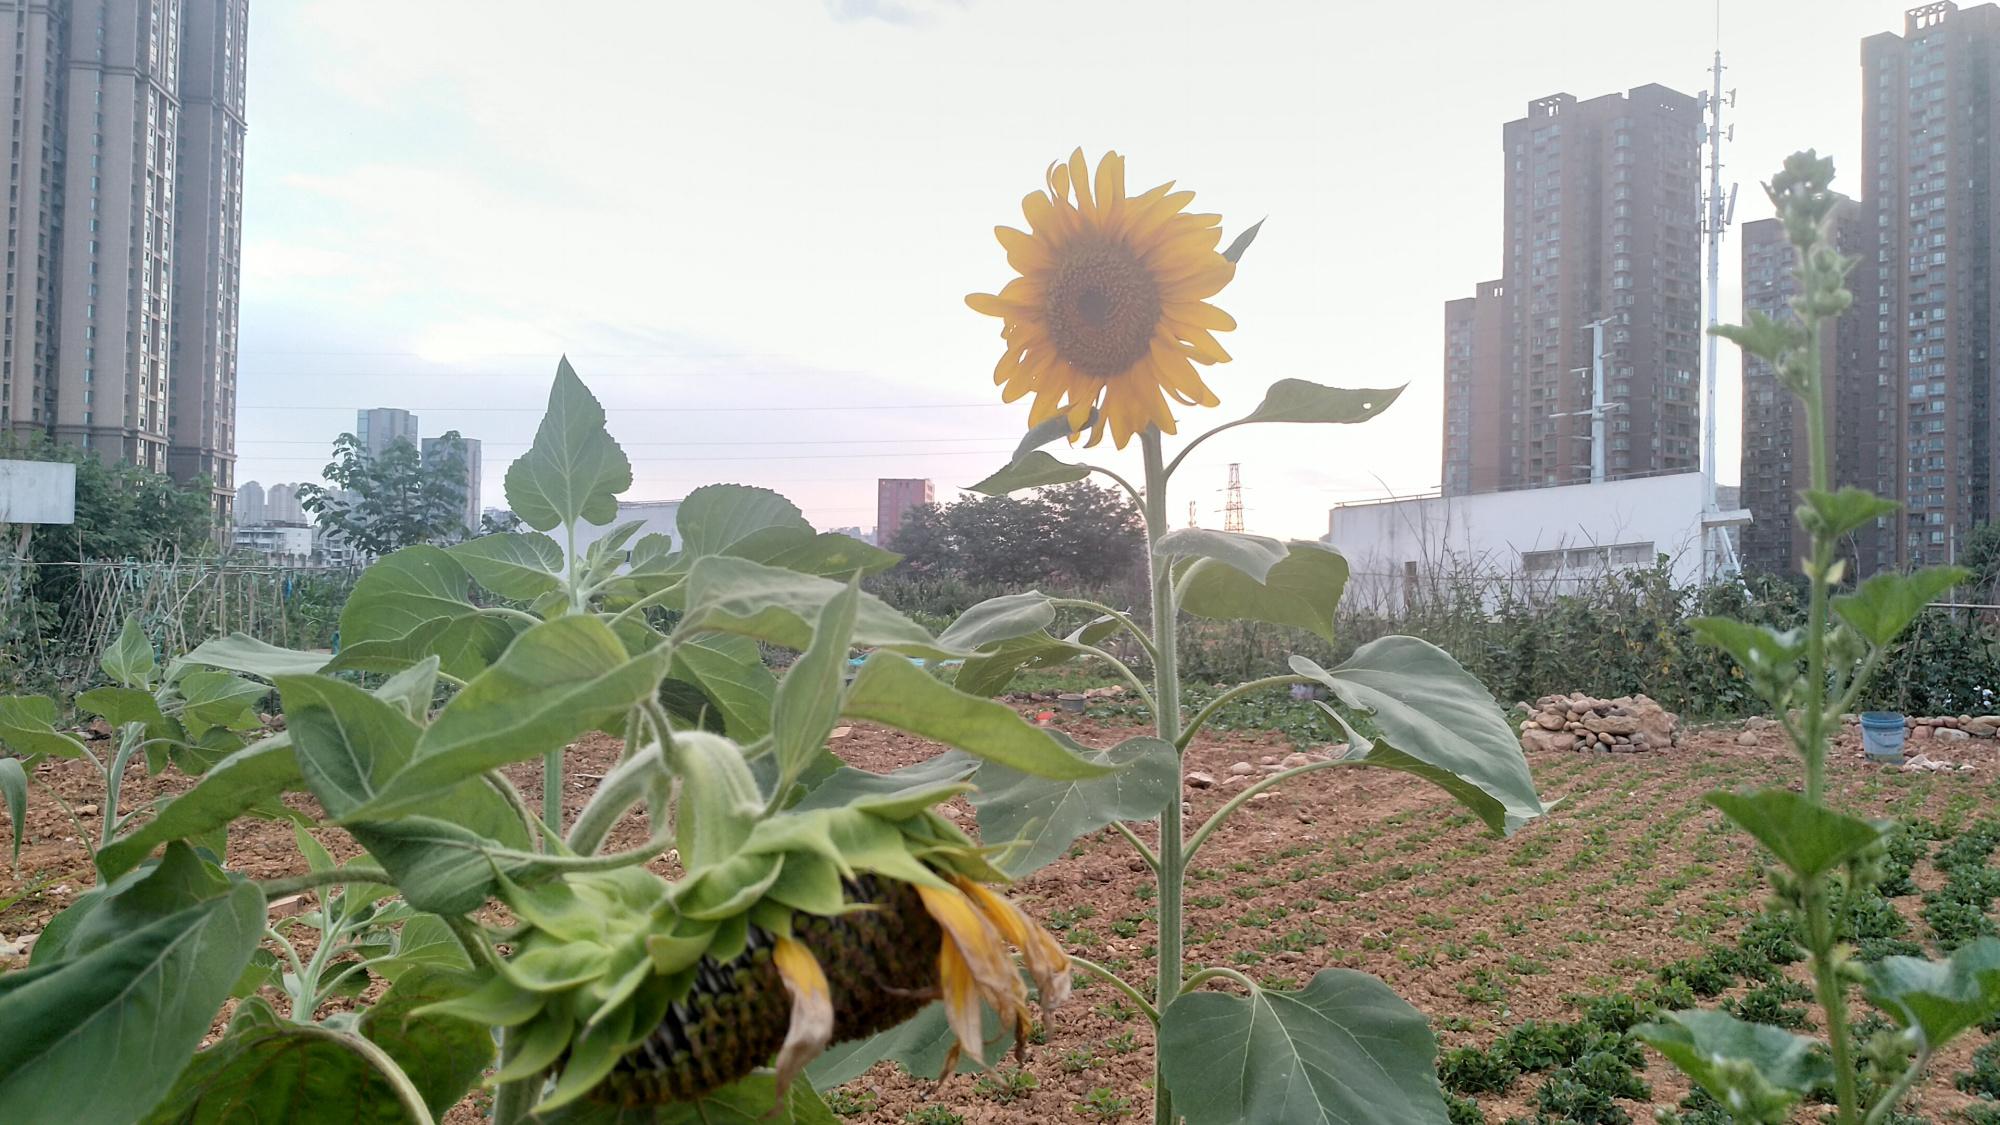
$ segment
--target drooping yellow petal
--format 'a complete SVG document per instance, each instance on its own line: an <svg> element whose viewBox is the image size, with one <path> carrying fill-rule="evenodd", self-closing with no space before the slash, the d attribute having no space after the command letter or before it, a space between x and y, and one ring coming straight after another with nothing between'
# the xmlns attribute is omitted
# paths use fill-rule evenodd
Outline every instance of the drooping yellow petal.
<svg viewBox="0 0 2000 1125"><path fill-rule="evenodd" d="M1095 222L1098 218L1098 210L1092 196L1087 162L1080 147L1073 151L1070 160L1069 168L1071 187L1075 195L1075 204L1079 213L1086 221Z"/></svg>
<svg viewBox="0 0 2000 1125"><path fill-rule="evenodd" d="M803 944L790 937L779 937L776 942L772 958L792 1001L789 1028L775 1061L776 1083L781 1100L791 1081L804 1067L825 1050L833 1030L834 1016L828 981L819 963Z"/></svg>
<svg viewBox="0 0 2000 1125"><path fill-rule="evenodd" d="M1169 319L1189 325L1214 331L1230 331L1235 329L1236 323L1229 314L1214 306L1203 302L1189 302L1165 306L1165 314Z"/></svg>
<svg viewBox="0 0 2000 1125"><path fill-rule="evenodd" d="M940 1081L952 1074L961 1051L983 1063L983 1030L979 997L971 969L955 943L948 940L940 944L939 965L941 998L949 1026L954 1034L954 1042L948 1050Z"/></svg>
<svg viewBox="0 0 2000 1125"><path fill-rule="evenodd" d="M1046 1013L1066 1000L1071 988L1069 959L1047 931L1030 919L1011 901L975 881L953 878L954 882L1011 944L1021 951L1023 959L1036 982L1041 1005Z"/></svg>

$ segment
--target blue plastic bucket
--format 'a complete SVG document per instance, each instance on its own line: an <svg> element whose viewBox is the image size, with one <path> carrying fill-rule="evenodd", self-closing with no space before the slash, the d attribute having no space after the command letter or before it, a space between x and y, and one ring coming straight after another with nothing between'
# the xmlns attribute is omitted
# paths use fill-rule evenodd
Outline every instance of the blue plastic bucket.
<svg viewBox="0 0 2000 1125"><path fill-rule="evenodd" d="M1906 735L1905 716L1895 712L1865 712L1860 715L1860 725L1865 755L1871 760L1891 764L1902 763L1902 752Z"/></svg>

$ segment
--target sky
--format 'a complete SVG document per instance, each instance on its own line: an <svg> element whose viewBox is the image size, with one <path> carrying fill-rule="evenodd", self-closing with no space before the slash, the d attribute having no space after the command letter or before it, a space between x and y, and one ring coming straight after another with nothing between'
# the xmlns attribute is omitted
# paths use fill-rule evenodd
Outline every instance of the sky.
<svg viewBox="0 0 2000 1125"><path fill-rule="evenodd" d="M1249 411L1277 378L1408 390L1386 414L1362 426L1244 426L1203 445L1176 477L1169 511L1220 527L1228 463L1240 462L1249 531L1317 539L1335 502L1435 490L1440 474L1443 305L1501 269L1502 124L1552 92L1589 97L1655 82L1691 93L1706 87L1719 23L1709 3L1442 0L1421 6L1266 0L785 0L698 4L671 0L261 0L251 6L237 481L315 480L358 407L395 406L418 412L426 437L451 429L484 441L483 503L503 506L502 474L530 441L560 354L599 395L635 469L630 499L667 500L717 480L766 485L791 497L818 527L873 526L876 477L930 477L944 499L1003 464L1026 424L1026 402L1002 405L991 382L999 324L962 303L1011 277L991 228L1023 225L1018 202L1072 148L1125 153L1131 190L1174 179L1233 232L1268 219L1233 282L1216 300L1240 325L1222 338L1235 362L1204 371L1223 405L1180 410L1181 438ZM1738 90L1724 182L1742 182L1737 222L1769 214L1758 184L1793 150L1811 146L1858 167L1862 37L1903 28L1903 3L1729 0L1720 16L1725 88ZM1720 479L1735 481L1740 413L1736 357L1722 349ZM1723 319L1739 312L1735 231L1723 254ZM1136 472L1137 446L1090 458Z"/></svg>

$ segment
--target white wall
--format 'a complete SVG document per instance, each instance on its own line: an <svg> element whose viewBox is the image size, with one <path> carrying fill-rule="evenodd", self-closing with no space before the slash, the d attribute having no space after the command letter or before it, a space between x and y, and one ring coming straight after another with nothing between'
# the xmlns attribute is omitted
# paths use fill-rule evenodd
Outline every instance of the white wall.
<svg viewBox="0 0 2000 1125"><path fill-rule="evenodd" d="M620 502L617 515L610 523L602 526L580 523L577 528L575 548L580 555L589 544L605 536L614 529L629 522L639 521L643 526L627 541L627 548L638 539L650 534L663 534L670 537L676 550L681 546L676 524L680 500L654 502ZM560 545L563 541L559 527L552 535Z"/></svg>
<svg viewBox="0 0 2000 1125"><path fill-rule="evenodd" d="M1352 571L1347 595L1356 605L1402 606L1411 563L1421 583L1430 578L1469 573L1507 578L1525 597L1560 592L1613 570L1651 566L1657 554L1667 554L1676 583L1694 583L1701 579L1704 492L1701 474L1690 473L1446 498L1436 496L1340 506L1331 510L1326 543L1346 556ZM1523 555L1539 555L1537 570L1524 570ZM1546 567L1555 560L1545 552L1563 551L1559 568ZM1608 559L1594 549L1622 547Z"/></svg>
<svg viewBox="0 0 2000 1125"><path fill-rule="evenodd" d="M74 523L76 465L65 462L38 462L0 459L0 524L50 524L65 525Z"/></svg>

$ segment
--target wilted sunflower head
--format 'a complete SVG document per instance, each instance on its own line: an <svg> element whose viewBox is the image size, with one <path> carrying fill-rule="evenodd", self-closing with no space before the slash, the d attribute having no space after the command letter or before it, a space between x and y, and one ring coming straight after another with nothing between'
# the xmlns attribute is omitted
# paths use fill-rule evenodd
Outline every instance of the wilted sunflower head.
<svg viewBox="0 0 2000 1125"><path fill-rule="evenodd" d="M1050 166L1046 190L1028 194L1022 205L1032 233L999 226L995 232L1018 275L996 295L971 294L966 301L975 311L1002 318L1007 349L994 373L1008 403L1033 392L1029 427L1066 415L1073 435L1090 426L1090 445L1101 440L1107 425L1118 447L1151 425L1172 434L1176 427L1166 396L1186 405L1215 406L1219 401L1194 368L1231 359L1211 333L1235 328L1231 316L1206 302L1232 279L1235 267L1219 250L1220 216L1185 212L1194 193L1174 190L1170 181L1131 198L1125 194L1123 157L1110 151L1099 161L1094 187L1081 148L1065 163Z"/></svg>

